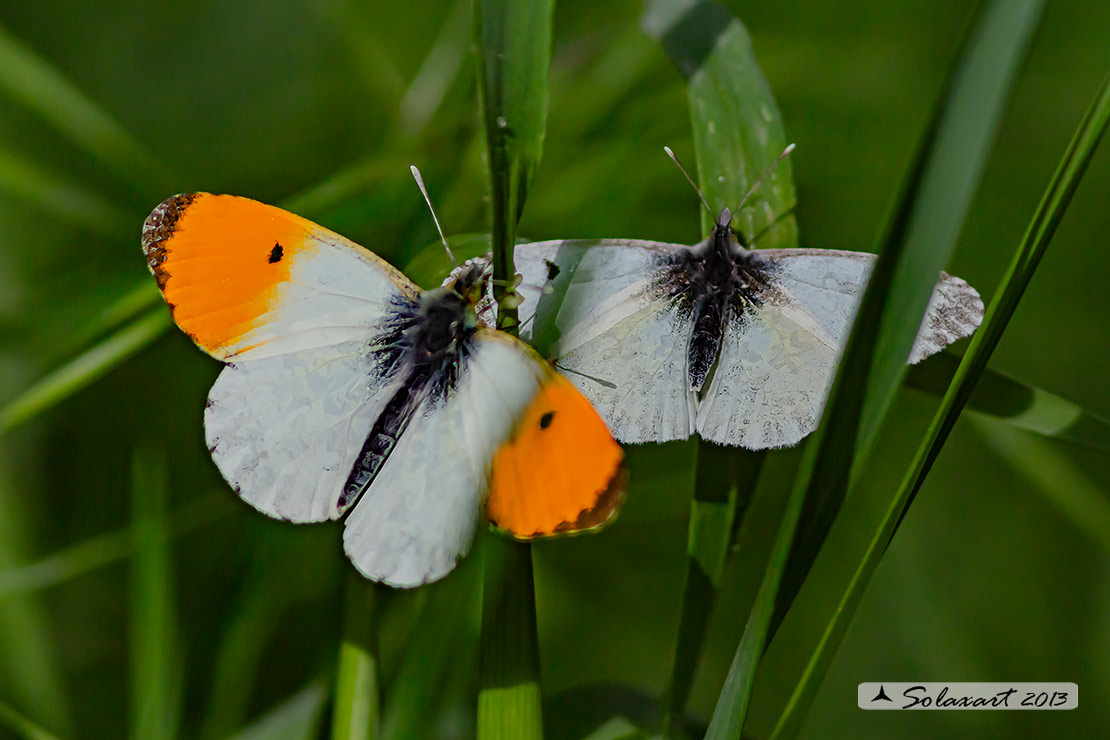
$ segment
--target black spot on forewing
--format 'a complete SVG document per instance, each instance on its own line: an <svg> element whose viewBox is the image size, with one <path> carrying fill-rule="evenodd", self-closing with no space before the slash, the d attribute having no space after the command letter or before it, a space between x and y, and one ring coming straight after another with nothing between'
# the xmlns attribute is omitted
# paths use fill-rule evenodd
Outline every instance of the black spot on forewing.
<svg viewBox="0 0 1110 740"><path fill-rule="evenodd" d="M548 411L542 415L539 421L539 427L542 429L547 429L551 424L553 420L554 416L554 411Z"/></svg>
<svg viewBox="0 0 1110 740"><path fill-rule="evenodd" d="M283 246L276 242L275 245L272 249L269 256L269 263L271 264L278 263L283 257Z"/></svg>
<svg viewBox="0 0 1110 740"><path fill-rule="evenodd" d="M546 268L548 282L549 281L553 280L558 276L561 271L558 265L552 261L545 259L544 261Z"/></svg>

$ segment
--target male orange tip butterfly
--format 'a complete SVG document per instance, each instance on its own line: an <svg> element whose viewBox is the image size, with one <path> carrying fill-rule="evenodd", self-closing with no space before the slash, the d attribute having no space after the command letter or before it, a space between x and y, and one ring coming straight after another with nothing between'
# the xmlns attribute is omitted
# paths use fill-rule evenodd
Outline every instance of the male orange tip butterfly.
<svg viewBox="0 0 1110 740"><path fill-rule="evenodd" d="M142 244L149 266L179 327L205 352L226 363L210 393L204 416L207 443L218 469L244 500L267 515L295 522L321 522L347 515L343 539L347 555L366 578L406 588L444 577L467 551L482 513L498 529L523 539L593 528L611 519L623 498L622 451L585 397L521 340L483 324L474 307L485 297L490 276L484 260L461 264L440 288L423 291L386 262L346 238L286 211L242 197L196 193L171 197L155 208L143 226Z"/></svg>

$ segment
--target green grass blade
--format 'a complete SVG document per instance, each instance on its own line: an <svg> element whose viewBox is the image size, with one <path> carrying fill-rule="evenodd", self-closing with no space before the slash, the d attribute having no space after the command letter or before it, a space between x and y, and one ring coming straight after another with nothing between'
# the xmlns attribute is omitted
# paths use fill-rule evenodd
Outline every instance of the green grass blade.
<svg viewBox="0 0 1110 740"><path fill-rule="evenodd" d="M471 40L472 0L456 0L445 18L435 39L417 73L408 84L400 101L395 129L404 138L412 139L419 136L433 119L440 108L449 88L458 76L468 54Z"/></svg>
<svg viewBox="0 0 1110 740"><path fill-rule="evenodd" d="M5 433L98 379L161 335L172 323L169 315L163 308L158 308L126 326L111 336L40 379L14 399L0 408L0 434Z"/></svg>
<svg viewBox="0 0 1110 740"><path fill-rule="evenodd" d="M165 190L170 181L164 167L151 155L109 114L88 98L59 71L15 38L4 28L0 27L0 90L37 113L64 136L133 183L149 186L155 190Z"/></svg>
<svg viewBox="0 0 1110 740"><path fill-rule="evenodd" d="M54 614L33 594L18 594L0 601L0 696L20 713L64 736L72 734L71 702L66 690L67 682L53 621ZM42 490L37 486L26 486L13 464L12 455L25 455L30 446L9 439L8 450L0 458L0 528L0 569L13 569L26 560L26 553L34 551L35 528L30 525L28 494Z"/></svg>
<svg viewBox="0 0 1110 740"><path fill-rule="evenodd" d="M161 304L160 294L153 280L146 278L136 283L132 288L121 295L84 324L57 342L61 345L56 356L70 356L91 344L128 321L140 321L150 309Z"/></svg>
<svg viewBox="0 0 1110 740"><path fill-rule="evenodd" d="M1070 522L1110 553L1110 498L1105 490L1093 481L1052 442L981 418L975 425L980 437L986 445L1007 462L1026 480L1032 481L1040 491Z"/></svg>
<svg viewBox="0 0 1110 740"><path fill-rule="evenodd" d="M331 737L335 740L372 740L379 736L378 730L380 722L378 693L379 673L376 642L376 586L353 572L348 574L343 633L340 649L336 685L336 696L333 708Z"/></svg>
<svg viewBox="0 0 1110 740"><path fill-rule="evenodd" d="M754 56L750 38L742 23L719 4L684 0L654 0L648 4L643 23L648 32L660 41L670 58L688 80L687 87L700 188L714 209L736 206L756 180L787 146L780 112ZM682 713L692 682L734 532L745 511L765 456L699 442L695 489L691 509L686 580L672 671L664 698L664 726L669 726L671 716ZM789 161L781 163L761 187L757 198L736 218L735 225L749 240L759 232L761 246L788 247L797 246L797 227L792 211L796 199ZM714 216L700 208L703 234L711 228Z"/></svg>
<svg viewBox="0 0 1110 740"><path fill-rule="evenodd" d="M0 191L4 191L61 220L113 238L134 228L134 219L131 213L65 176L51 171L42 165L31 161L0 145Z"/></svg>
<svg viewBox="0 0 1110 740"><path fill-rule="evenodd" d="M479 89L488 151L492 210L492 246L498 328L516 333L518 322L511 281L515 273L513 251L519 222L542 151L547 106L554 0L539 0L523 3L512 0L478 0L476 21L479 56ZM494 536L487 538L484 563L483 609L480 643L480 685L477 716L477 735L480 740L541 738L543 733L535 597L530 546Z"/></svg>
<svg viewBox="0 0 1110 740"><path fill-rule="evenodd" d="M688 79L688 94L701 191L715 212L725 207L735 209L754 182L777 158L788 144L776 100L754 57L749 34L741 22L724 7L708 0L649 0L644 20L645 29L660 41L674 63ZM750 242L758 234L761 247L792 247L797 245L797 224L792 212L796 202L790 159L779 164L735 218L733 227ZM716 214L702 212L702 235L709 234Z"/></svg>
<svg viewBox="0 0 1110 740"><path fill-rule="evenodd" d="M808 445L797 480L789 496L763 577L705 736L705 740L740 740L743 726L754 683L755 672L766 646L780 586L804 501L809 489L809 485L820 458L816 453L822 448L821 439L828 426L823 422Z"/></svg>
<svg viewBox="0 0 1110 740"><path fill-rule="evenodd" d="M35 562L0 571L0 600L21 594L29 593L61 584L97 569L123 560L135 553L135 543L131 527L95 537L62 550ZM171 538L182 536L214 520L223 509L224 493L217 495L210 495L177 509L168 517Z"/></svg>
<svg viewBox="0 0 1110 740"><path fill-rule="evenodd" d="M414 619L407 639L393 644L398 651L400 664L387 688L389 700L383 711L382 737L391 740L434 736L428 725L428 717L445 715L453 692L470 695L476 683L473 679L473 667L476 663L481 614L480 568L465 562L447 578L422 590L423 601ZM467 677L460 681L458 674Z"/></svg>
<svg viewBox="0 0 1110 740"><path fill-rule="evenodd" d="M787 569L776 620L778 624L798 592L844 500L854 459L865 459L902 377L919 322L909 318L923 315L939 273L948 260L978 184L1018 67L1023 59L1043 4L1042 0L992 1L985 8L963 48L902 190L881 243L880 256L859 311L856 327L842 360L839 377L845 377L843 419L836 423L842 431L831 443L826 461L806 502L794 551Z"/></svg>
<svg viewBox="0 0 1110 740"><path fill-rule="evenodd" d="M1051 181L1016 252L1009 269L987 310L983 324L975 335L912 463L883 517L838 604L830 616L819 641L776 724L771 740L795 737L857 609L867 586L910 503L923 482L983 370L1050 240L1110 120L1110 80L1109 76L1104 82Z"/></svg>
<svg viewBox="0 0 1110 740"><path fill-rule="evenodd" d="M134 455L132 489L133 525L135 548L131 578L130 623L131 647L131 737L137 740L157 740L175 737L181 703L182 676L175 621L169 529L166 514L168 471L164 455L148 450L138 450Z"/></svg>
<svg viewBox="0 0 1110 740"><path fill-rule="evenodd" d="M287 540L265 535L260 544L255 546L249 567L242 579L221 631L209 693L209 703L199 736L205 740L218 740L242 725L248 715L252 693L265 660L267 647L274 638L296 592L297 586L290 578L306 560L297 545L305 542L306 537L294 538L292 546Z"/></svg>
<svg viewBox="0 0 1110 740"><path fill-rule="evenodd" d="M764 453L727 448L699 441L687 545L687 561L678 631L671 671L661 703L664 728L669 728L674 718L682 714L691 689L725 567L734 545L734 534L745 516L765 457Z"/></svg>
<svg viewBox="0 0 1110 740"><path fill-rule="evenodd" d="M0 726L9 728L17 737L27 740L58 740L57 736L46 730L18 712L2 701L0 701Z"/></svg>
<svg viewBox="0 0 1110 740"><path fill-rule="evenodd" d="M529 545L512 541L495 534L485 537L483 603L480 645L480 688L477 717L477 737L481 740L531 740L543 737L538 644L531 551Z"/></svg>
<svg viewBox="0 0 1110 740"><path fill-rule="evenodd" d="M618 716L611 719L583 738L583 740L636 740L645 737L644 733L627 719Z"/></svg>
<svg viewBox="0 0 1110 740"><path fill-rule="evenodd" d="M541 154L546 120L554 0L519 2L512 0L479 0L477 4L479 63L479 85L490 167L494 277L500 281L510 281L515 274L513 254L518 225ZM499 305L498 328L516 327L516 307L504 304L507 287L503 284L493 288Z"/></svg>
<svg viewBox="0 0 1110 740"><path fill-rule="evenodd" d="M1027 384L986 367L967 402L967 409L1004 421L1008 424L1046 437L1093 449L1110 450L1110 422L1091 412L1044 389ZM945 352L912 367L906 377L906 386L937 396L943 396L956 372L961 358L951 353Z"/></svg>
<svg viewBox="0 0 1110 740"><path fill-rule="evenodd" d="M278 705L254 722L228 738L228 740L313 740L318 737L318 729L322 716L327 693L321 681L314 681L300 691Z"/></svg>
<svg viewBox="0 0 1110 740"><path fill-rule="evenodd" d="M910 286L891 295L892 305L875 350L875 372L865 403L860 435L861 449L868 451L905 372L906 363L918 326L905 318L923 315L933 288L933 281L913 279L913 275L937 276L949 260L980 181L1018 71L1022 65L1043 10L1044 0L993 0L984 9L946 91L935 140L919 188L912 194L914 205L905 236L908 251L917 257L900 265L896 284Z"/></svg>

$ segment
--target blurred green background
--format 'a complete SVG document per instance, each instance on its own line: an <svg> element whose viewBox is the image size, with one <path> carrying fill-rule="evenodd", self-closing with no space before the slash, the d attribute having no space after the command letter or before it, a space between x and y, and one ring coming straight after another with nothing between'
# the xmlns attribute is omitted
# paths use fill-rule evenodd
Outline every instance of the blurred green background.
<svg viewBox="0 0 1110 740"><path fill-rule="evenodd" d="M406 167L419 164L447 233L483 231L488 205L475 93L469 2L412 4L334 0L144 3L5 0L0 18L0 404L97 338L106 308L148 279L139 248L139 227L150 208L172 193L199 190L234 193L287 205L403 265L434 238L433 226ZM299 691L306 707L320 706L335 669L347 573L338 524L300 527L267 520L236 500L209 460L200 426L204 398L220 367L175 330L56 408L6 434L0 443L0 700L63 737L123 737L134 723L132 648L137 613L128 596L143 571L128 560L135 448L168 458L171 616L161 634L179 674L181 737L227 737ZM877 574L805 727L806 738L1094 737L1110 725L1110 468L1105 454L1046 442L970 414L963 417ZM802 245L868 250L934 104L969 8L956 0L825 2L731 3L748 28L792 142ZM640 3L567 0L557 3L546 149L520 230L525 238L630 237L682 242L699 240L697 199L660 149L693 160L684 82L657 43L639 31ZM635 715L635 700L596 689L601 682L657 696L669 666L678 615L692 469L690 443L629 449L632 489L621 519L603 534L536 545L536 573L543 679L550 736L566 738L591 701ZM1104 4L1048 2L951 269L989 298L1077 122L1110 64L1110 13ZM1110 417L1110 314L1107 310L1110 154L1098 154L992 363L992 367ZM390 737L467 737L473 732L481 557L472 557L442 584L379 598L385 734ZM748 729L765 736L853 559L936 405L936 399L906 390L884 435L888 450L847 504L813 573L761 666ZM855 707L855 684L873 680L1077 682L1081 706L1073 712L862 712ZM730 605L748 599L760 576L738 557L730 566L691 704L694 717L709 717L742 626ZM96 119L50 102L67 98L19 62L32 56L128 132L135 146L114 145ZM790 481L797 452L773 454L761 483L761 505L774 507Z"/></svg>

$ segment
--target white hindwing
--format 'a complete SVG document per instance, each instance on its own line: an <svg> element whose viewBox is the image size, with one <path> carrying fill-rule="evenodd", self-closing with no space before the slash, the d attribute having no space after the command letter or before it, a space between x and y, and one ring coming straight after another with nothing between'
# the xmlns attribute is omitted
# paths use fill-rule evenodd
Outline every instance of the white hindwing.
<svg viewBox="0 0 1110 740"><path fill-rule="evenodd" d="M268 515L297 522L314 522L337 518L342 512L338 507L339 496L370 429L395 389L381 379L366 342L350 342L227 364L211 390L205 414L206 439L218 469L244 500Z"/></svg>
<svg viewBox="0 0 1110 740"><path fill-rule="evenodd" d="M443 578L469 549L488 482L491 460L541 387L544 369L519 341L491 330L479 330L471 354L463 366L457 388L445 399L427 399L415 414L373 482L346 521L343 544L349 557L364 576L397 587L411 587Z"/></svg>
<svg viewBox="0 0 1110 740"><path fill-rule="evenodd" d="M816 428L837 363L875 259L874 254L830 250L792 249L784 250L760 250L752 253L772 278L773 290L760 305L747 306L741 318L727 321L718 364L697 416L697 430L706 440L755 449L793 445ZM909 358L914 363L974 331L983 317L983 305L977 293L961 279L942 273Z"/></svg>
<svg viewBox="0 0 1110 740"><path fill-rule="evenodd" d="M685 439L693 433L697 403L687 378L687 356L693 321L681 319L655 287L661 257L687 247L654 242L626 240L536 242L515 247L515 265L523 277L522 286L550 286L550 290L538 295L525 287L520 312L522 332L544 356L553 357L558 368L593 404L618 440L629 443ZM558 273L549 283L549 263L558 265Z"/></svg>

